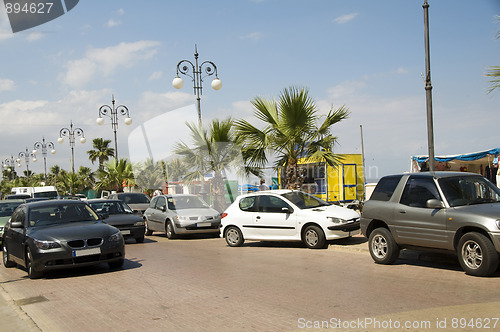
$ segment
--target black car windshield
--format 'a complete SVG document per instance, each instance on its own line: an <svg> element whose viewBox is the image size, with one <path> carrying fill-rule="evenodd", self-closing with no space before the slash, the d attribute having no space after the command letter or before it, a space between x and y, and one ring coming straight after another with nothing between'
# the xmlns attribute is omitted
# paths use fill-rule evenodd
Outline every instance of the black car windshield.
<svg viewBox="0 0 500 332"><path fill-rule="evenodd" d="M129 194L125 193L123 194L117 194L118 198L128 204L149 204L150 200L147 195L143 194Z"/></svg>
<svg viewBox="0 0 500 332"><path fill-rule="evenodd" d="M476 204L500 202L500 189L484 178L480 176L459 176L455 177L439 178L438 182L448 202L452 207Z"/></svg>
<svg viewBox="0 0 500 332"><path fill-rule="evenodd" d="M6 217L11 216L14 210L22 203L24 202L20 201L14 201L8 202L10 201L0 202L0 217Z"/></svg>
<svg viewBox="0 0 500 332"><path fill-rule="evenodd" d="M190 209L205 208L209 208L208 204L203 201L202 199L197 196L175 196L173 197L169 197L167 198L168 204L169 209L173 210Z"/></svg>
<svg viewBox="0 0 500 332"><path fill-rule="evenodd" d="M98 212L104 213L108 213L109 215L120 214L128 214L126 213L132 214L133 212L131 208L123 202L121 201L105 201L101 202L92 202L88 204Z"/></svg>
<svg viewBox="0 0 500 332"><path fill-rule="evenodd" d="M294 191L292 192L285 193L281 195L293 203L301 209L309 209L314 208L331 205L326 202L312 195L299 191Z"/></svg>
<svg viewBox="0 0 500 332"><path fill-rule="evenodd" d="M86 221L97 221L98 217L92 209L86 204L59 204L55 205L32 207L29 212L29 224L32 228L34 226L36 227L57 224Z"/></svg>

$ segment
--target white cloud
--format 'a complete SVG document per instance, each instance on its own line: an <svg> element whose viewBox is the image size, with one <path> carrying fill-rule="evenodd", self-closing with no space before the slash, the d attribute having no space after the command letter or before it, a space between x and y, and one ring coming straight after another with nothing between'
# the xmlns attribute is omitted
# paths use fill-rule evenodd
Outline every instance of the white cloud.
<svg viewBox="0 0 500 332"><path fill-rule="evenodd" d="M350 13L352 14L348 14L340 16L334 19L334 22L338 24L344 24L354 19L359 14L355 13Z"/></svg>
<svg viewBox="0 0 500 332"><path fill-rule="evenodd" d="M192 94L181 92L174 91L176 92L156 93L147 91L142 94L141 99L139 103L141 105L147 105L147 109L141 110L141 117L140 121L145 122L158 115L186 105L192 103L194 99Z"/></svg>
<svg viewBox="0 0 500 332"><path fill-rule="evenodd" d="M36 41L42 39L44 35L43 33L39 31L37 31L29 33L27 37L26 38L29 42Z"/></svg>
<svg viewBox="0 0 500 332"><path fill-rule="evenodd" d="M123 8L119 8L121 9L117 10L117 14L119 15L123 15L125 11L124 10Z"/></svg>
<svg viewBox="0 0 500 332"><path fill-rule="evenodd" d="M121 21L112 19L109 19L107 23L106 24L107 27L115 27L121 25L122 23Z"/></svg>
<svg viewBox="0 0 500 332"><path fill-rule="evenodd" d="M240 39L250 39L256 41L260 40L262 38L263 34L260 32L253 32L246 35L241 36Z"/></svg>
<svg viewBox="0 0 500 332"><path fill-rule="evenodd" d="M366 86L366 82L362 81L346 81L327 90L329 97L333 100L341 100L347 97L353 96L359 90Z"/></svg>
<svg viewBox="0 0 500 332"><path fill-rule="evenodd" d="M89 82L97 75L102 75L107 78L114 73L116 69L121 67L130 68L140 61L146 60L154 56L159 42L153 41L140 41L131 43L121 43L117 45L99 49L93 48L87 51L85 58L70 61L66 64L67 72L64 74L63 81L72 87L80 88L84 86Z"/></svg>
<svg viewBox="0 0 500 332"><path fill-rule="evenodd" d="M157 71L152 73L148 80L150 81L154 80L158 80L162 78L163 74L163 72L161 71Z"/></svg>
<svg viewBox="0 0 500 332"><path fill-rule="evenodd" d="M14 81L7 79L0 79L0 91L11 91L15 89L15 85Z"/></svg>

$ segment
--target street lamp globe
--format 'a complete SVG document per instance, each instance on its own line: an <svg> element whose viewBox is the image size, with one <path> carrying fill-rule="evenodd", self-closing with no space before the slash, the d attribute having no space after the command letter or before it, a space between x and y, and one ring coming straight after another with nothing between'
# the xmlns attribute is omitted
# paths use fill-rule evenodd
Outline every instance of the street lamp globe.
<svg viewBox="0 0 500 332"><path fill-rule="evenodd" d="M132 123L132 119L130 117L126 117L128 118L125 118L124 123L127 125L131 125Z"/></svg>
<svg viewBox="0 0 500 332"><path fill-rule="evenodd" d="M33 162L37 162L37 159L34 155L33 158Z"/></svg>
<svg viewBox="0 0 500 332"><path fill-rule="evenodd" d="M98 117L96 121L97 124L99 125L103 125L104 123L104 118L100 117Z"/></svg>
<svg viewBox="0 0 500 332"><path fill-rule="evenodd" d="M86 142L86 138L84 137L83 136L80 140L81 143L85 143Z"/></svg>
<svg viewBox="0 0 500 332"><path fill-rule="evenodd" d="M60 137L57 139L58 143L62 144L64 141L65 140L61 137Z"/></svg>
<svg viewBox="0 0 500 332"><path fill-rule="evenodd" d="M181 89L182 88L184 83L182 79L178 76L176 77L175 77L172 83L173 87L177 89Z"/></svg>
<svg viewBox="0 0 500 332"><path fill-rule="evenodd" d="M55 148L54 150L53 148L51 151L51 154L55 154L56 152Z"/></svg>
<svg viewBox="0 0 500 332"><path fill-rule="evenodd" d="M216 78L212 81L211 85L214 90L220 90L222 86L222 83L220 79Z"/></svg>

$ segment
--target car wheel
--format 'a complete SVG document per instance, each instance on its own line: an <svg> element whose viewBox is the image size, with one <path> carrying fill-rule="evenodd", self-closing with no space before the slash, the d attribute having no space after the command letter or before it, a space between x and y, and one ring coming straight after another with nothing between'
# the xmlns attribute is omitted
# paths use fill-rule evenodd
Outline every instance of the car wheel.
<svg viewBox="0 0 500 332"><path fill-rule="evenodd" d="M168 239L175 239L176 237L175 231L172 223L169 219L166 224L166 235Z"/></svg>
<svg viewBox="0 0 500 332"><path fill-rule="evenodd" d="M149 229L148 224L147 218L145 221L145 235L147 236L151 236L153 233L153 231Z"/></svg>
<svg viewBox="0 0 500 332"><path fill-rule="evenodd" d="M109 267L112 269L117 269L122 267L124 263L124 259L120 259L120 260L108 262Z"/></svg>
<svg viewBox="0 0 500 332"><path fill-rule="evenodd" d="M225 232L225 237L224 235L227 244L232 247L237 247L241 246L244 242L243 234L239 228L233 226L229 226Z"/></svg>
<svg viewBox="0 0 500 332"><path fill-rule="evenodd" d="M306 246L311 249L321 249L326 247L326 241L325 236L323 231L320 227L313 225L307 227L304 231L303 236L303 241Z"/></svg>
<svg viewBox="0 0 500 332"><path fill-rule="evenodd" d="M464 234L458 244L457 252L460 264L463 269L467 274L475 276L487 276L493 274L497 269L499 262L499 256L492 242L484 235L479 233L472 232Z"/></svg>
<svg viewBox="0 0 500 332"><path fill-rule="evenodd" d="M43 272L35 270L33 267L33 257L30 248L28 247L26 251L26 268L28 273L28 277L31 279L37 279L42 277L43 276Z"/></svg>
<svg viewBox="0 0 500 332"><path fill-rule="evenodd" d="M382 264L391 264L395 262L399 256L400 249L389 230L385 228L377 228L370 234L368 244L370 253L375 263Z"/></svg>
<svg viewBox="0 0 500 332"><path fill-rule="evenodd" d="M9 259L9 254L6 246L4 244L2 253L3 259L3 265L7 268L11 268L16 266L17 264Z"/></svg>

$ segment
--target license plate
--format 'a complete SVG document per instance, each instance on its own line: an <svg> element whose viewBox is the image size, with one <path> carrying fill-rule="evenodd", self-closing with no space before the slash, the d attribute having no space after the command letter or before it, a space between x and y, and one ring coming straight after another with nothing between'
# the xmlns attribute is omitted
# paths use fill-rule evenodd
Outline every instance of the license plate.
<svg viewBox="0 0 500 332"><path fill-rule="evenodd" d="M75 257L87 256L89 255L100 254L101 252L101 250L99 246L98 248L94 248L78 250L74 250L72 253L74 258Z"/></svg>
<svg viewBox="0 0 500 332"><path fill-rule="evenodd" d="M207 222L205 223L197 223L197 227L211 227L212 224Z"/></svg>
<svg viewBox="0 0 500 332"><path fill-rule="evenodd" d="M131 233L131 231L129 230L122 230L120 231L122 235L130 235Z"/></svg>

